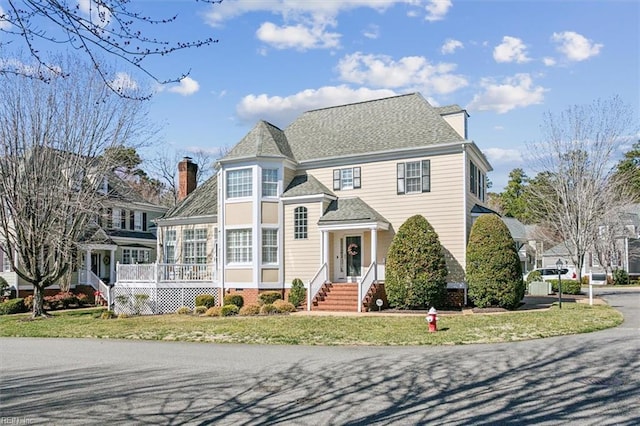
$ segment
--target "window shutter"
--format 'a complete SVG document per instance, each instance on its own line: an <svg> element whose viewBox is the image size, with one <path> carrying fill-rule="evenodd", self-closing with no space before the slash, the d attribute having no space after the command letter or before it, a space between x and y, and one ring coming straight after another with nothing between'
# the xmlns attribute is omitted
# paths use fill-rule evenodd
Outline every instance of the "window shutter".
<svg viewBox="0 0 640 426"><path fill-rule="evenodd" d="M126 230L126 225L127 219L126 210L122 209L120 211L121 229Z"/></svg>
<svg viewBox="0 0 640 426"><path fill-rule="evenodd" d="M430 160L422 160L421 164L422 172L422 192L430 192Z"/></svg>
<svg viewBox="0 0 640 426"><path fill-rule="evenodd" d="M147 214L148 213L144 212L142 214L142 229L143 231L147 231Z"/></svg>
<svg viewBox="0 0 640 426"><path fill-rule="evenodd" d="M134 230L135 228L135 213L133 210L129 212L129 228L130 230Z"/></svg>
<svg viewBox="0 0 640 426"><path fill-rule="evenodd" d="M397 166L397 194L404 194L405 192L405 164L403 163L398 163Z"/></svg>
<svg viewBox="0 0 640 426"><path fill-rule="evenodd" d="M340 169L334 169L333 172L333 189L335 190L339 190L340 188Z"/></svg>
<svg viewBox="0 0 640 426"><path fill-rule="evenodd" d="M353 170L353 185L354 189L361 188L361 168L359 167L354 167Z"/></svg>
<svg viewBox="0 0 640 426"><path fill-rule="evenodd" d="M106 228L112 228L113 224L113 222L112 224L113 219L112 215L113 213L111 208L107 208L106 212Z"/></svg>

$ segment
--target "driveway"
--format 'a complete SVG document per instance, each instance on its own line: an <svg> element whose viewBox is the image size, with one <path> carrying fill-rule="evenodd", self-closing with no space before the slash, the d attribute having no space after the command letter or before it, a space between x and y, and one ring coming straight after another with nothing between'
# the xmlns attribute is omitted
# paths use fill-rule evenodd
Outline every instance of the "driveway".
<svg viewBox="0 0 640 426"><path fill-rule="evenodd" d="M522 424L637 425L640 414L640 289L627 292L608 292L603 297L626 316L621 327L594 333L504 344L443 347L325 347L234 345L79 339L0 339L0 424L96 424L330 424Z"/></svg>

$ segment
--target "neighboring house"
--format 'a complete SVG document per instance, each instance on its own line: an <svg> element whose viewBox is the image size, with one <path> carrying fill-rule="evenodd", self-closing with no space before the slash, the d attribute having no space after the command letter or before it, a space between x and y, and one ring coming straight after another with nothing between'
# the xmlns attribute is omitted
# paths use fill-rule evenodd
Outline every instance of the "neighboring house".
<svg viewBox="0 0 640 426"><path fill-rule="evenodd" d="M149 280L155 281L159 288L189 282L209 286L211 292L241 293L247 303L255 300L260 292L275 290L286 292L294 278L301 278L310 290L309 308L329 297L332 284L342 283L358 295L346 309L359 310L373 284L383 284L387 252L398 229L411 215L420 214L427 218L438 234L445 251L451 287L463 287L467 241L472 223L472 212L485 208L486 175L492 168L473 140L467 139L467 112L456 105L438 108L432 106L418 93L309 111L303 114L284 130L262 120L219 162L216 175L194 191L180 204L157 221L159 263ZM179 166L180 181L189 182L195 178L195 169L186 159ZM118 285L134 285L136 280L119 280Z"/></svg>
<svg viewBox="0 0 640 426"><path fill-rule="evenodd" d="M611 223L599 226L595 247L588 250L585 255L585 259L581 275L610 273L616 269L623 269L635 277L640 276L640 205L634 204L623 212L615 216ZM570 267L575 267L571 254L574 250L571 243L562 242L544 251L542 258L542 267L555 266L558 258Z"/></svg>
<svg viewBox="0 0 640 426"><path fill-rule="evenodd" d="M516 218L502 217L502 220L507 227L515 243L521 265L522 273L524 274L529 272L535 268L535 262L536 258L535 249L535 245L530 245L530 237L526 226Z"/></svg>
<svg viewBox="0 0 640 426"><path fill-rule="evenodd" d="M116 263L130 264L155 262L157 245L154 220L166 212L168 208L146 202L131 185L115 174L111 174L104 182L99 191L106 199L104 205L108 207L88 226L84 237L79 243L79 255L75 265L70 269L70 274L65 278L69 280L70 288L74 288L78 285L89 285L97 289L102 285L116 282ZM11 269L10 262L0 249L0 276L4 277L13 288L19 282L19 292L32 292L33 286L21 279ZM50 290L58 290L60 286L51 286Z"/></svg>

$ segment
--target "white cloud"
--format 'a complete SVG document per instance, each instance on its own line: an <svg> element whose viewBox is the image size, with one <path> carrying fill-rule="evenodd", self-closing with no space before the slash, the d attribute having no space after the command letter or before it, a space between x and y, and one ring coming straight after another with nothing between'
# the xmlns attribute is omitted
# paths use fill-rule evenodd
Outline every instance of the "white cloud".
<svg viewBox="0 0 640 426"><path fill-rule="evenodd" d="M2 7L0 5L0 30L6 30L10 29L13 25L6 19L8 19L8 15Z"/></svg>
<svg viewBox="0 0 640 426"><path fill-rule="evenodd" d="M550 57L544 57L542 60L545 66L553 66L556 64L556 60L554 58Z"/></svg>
<svg viewBox="0 0 640 426"><path fill-rule="evenodd" d="M386 55L366 55L360 52L356 52L341 59L338 64L337 69L339 73L339 78L343 81L381 88L421 90L426 95L434 93L441 94L450 93L468 85L466 78L453 72L456 68L456 64L448 63L431 64L426 58L418 56L403 57L397 61Z"/></svg>
<svg viewBox="0 0 640 426"><path fill-rule="evenodd" d="M320 1L262 0L234 0L212 5L205 15L206 22L213 27L222 26L225 22L246 14L262 12L281 16L282 22L263 22L257 30L258 38L278 49L290 48L303 50L312 49L331 49L339 47L340 33L327 31L327 27L337 27L337 17L342 13L361 8L373 9L381 13L396 5L403 5L409 8L408 16L417 16L424 15L426 20L431 21L442 20L452 5L451 0L342 0ZM379 31L374 27L364 31L364 37L377 38Z"/></svg>
<svg viewBox="0 0 640 426"><path fill-rule="evenodd" d="M111 86L117 91L124 92L137 89L138 85L136 81L127 73L123 72L118 72L115 77L115 79L111 82Z"/></svg>
<svg viewBox="0 0 640 426"><path fill-rule="evenodd" d="M278 49L283 49L294 48L299 50L303 50L319 48L332 48L339 47L340 34L325 31L327 24L319 24L317 23L310 27L300 24L285 26L278 26L269 22L262 24L256 33L258 39Z"/></svg>
<svg viewBox="0 0 640 426"><path fill-rule="evenodd" d="M463 48L464 46L462 42L458 40L452 39L447 39L441 48L441 53L444 54L450 54L454 53L456 49Z"/></svg>
<svg viewBox="0 0 640 426"><path fill-rule="evenodd" d="M94 0L78 0L78 7L81 12L88 18L91 23L101 28L105 28L110 23L111 19L111 14L110 10Z"/></svg>
<svg viewBox="0 0 640 426"><path fill-rule="evenodd" d="M500 131L504 130L504 126L499 125L495 125L497 126L494 126L494 130Z"/></svg>
<svg viewBox="0 0 640 426"><path fill-rule="evenodd" d="M569 61L582 61L599 54L604 44L596 43L575 32L569 31L558 33L553 33L552 40L558 44L557 50L566 56Z"/></svg>
<svg viewBox="0 0 640 426"><path fill-rule="evenodd" d="M314 109L375 99L396 95L394 91L385 89L375 90L365 88L353 89L345 85L338 86L328 86L317 89L308 89L287 97L271 96L265 94L245 96L236 107L237 114L242 122L253 123L260 119L264 119L283 128L303 112Z"/></svg>
<svg viewBox="0 0 640 426"><path fill-rule="evenodd" d="M198 92L200 87L198 82L190 77L185 77L180 81L179 85L170 87L168 90L170 92L179 94L183 96L188 96Z"/></svg>
<svg viewBox="0 0 640 426"><path fill-rule="evenodd" d="M430 0L426 6L427 15L424 19L431 22L444 19L444 18L452 4L451 0Z"/></svg>
<svg viewBox="0 0 640 426"><path fill-rule="evenodd" d="M378 25L372 24L368 26L368 28L363 31L363 35L367 38L372 39L376 39L379 37L380 33L380 29Z"/></svg>
<svg viewBox="0 0 640 426"><path fill-rule="evenodd" d="M501 83L497 83L490 79L483 79L481 83L484 90L483 92L475 95L473 99L467 107L469 110L492 110L502 114L514 109L542 103L544 99L544 93L548 90L540 86L534 86L532 78L529 74L523 73L506 79Z"/></svg>
<svg viewBox="0 0 640 426"><path fill-rule="evenodd" d="M526 46L519 38L508 36L504 36L501 43L494 48L493 55L494 58L498 63L511 62L523 63L531 60L527 57Z"/></svg>
<svg viewBox="0 0 640 426"><path fill-rule="evenodd" d="M492 165L507 164L522 163L523 161L522 154L520 150L513 149L493 148L488 148L483 151L489 160Z"/></svg>

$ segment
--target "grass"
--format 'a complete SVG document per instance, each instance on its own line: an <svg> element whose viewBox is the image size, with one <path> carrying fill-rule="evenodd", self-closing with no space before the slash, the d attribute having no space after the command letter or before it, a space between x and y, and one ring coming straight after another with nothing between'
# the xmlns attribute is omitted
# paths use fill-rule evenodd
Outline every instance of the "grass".
<svg viewBox="0 0 640 426"><path fill-rule="evenodd" d="M439 316L438 333L427 333L428 326L423 316L316 316L292 315L249 317L203 317L184 315L141 316L122 319L99 319L100 309L52 313L53 317L48 319L26 320L27 315L13 315L0 317L0 337L43 337L133 339L200 342L309 345L447 345L506 342L590 332L616 326L622 322L622 314L608 306L593 306L566 303L561 310L555 306L546 311L520 312L486 315L481 314Z"/></svg>

